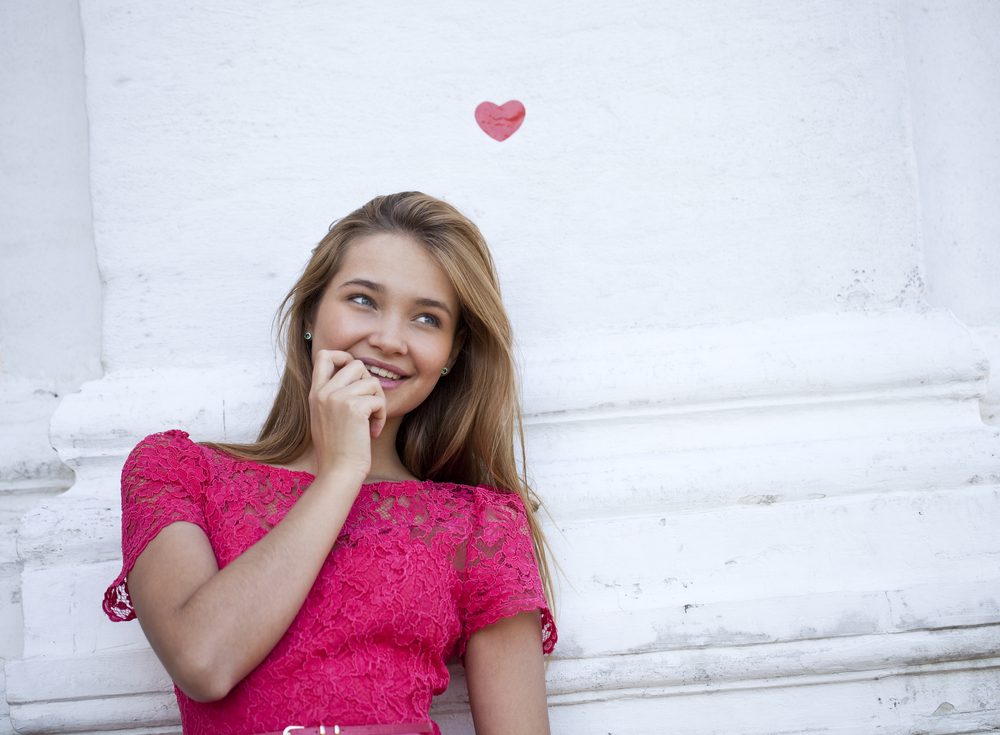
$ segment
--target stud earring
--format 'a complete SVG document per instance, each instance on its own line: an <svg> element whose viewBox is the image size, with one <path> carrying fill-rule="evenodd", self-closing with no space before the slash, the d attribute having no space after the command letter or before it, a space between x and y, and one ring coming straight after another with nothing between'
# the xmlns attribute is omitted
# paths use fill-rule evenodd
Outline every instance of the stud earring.
<svg viewBox="0 0 1000 735"><path fill-rule="evenodd" d="M443 369L442 367L441 374L442 376L446 376L449 372L449 368L448 367L444 367Z"/></svg>
<svg viewBox="0 0 1000 735"><path fill-rule="evenodd" d="M304 335L304 337L306 341L310 341L312 339L312 335L310 331L306 331Z"/></svg>

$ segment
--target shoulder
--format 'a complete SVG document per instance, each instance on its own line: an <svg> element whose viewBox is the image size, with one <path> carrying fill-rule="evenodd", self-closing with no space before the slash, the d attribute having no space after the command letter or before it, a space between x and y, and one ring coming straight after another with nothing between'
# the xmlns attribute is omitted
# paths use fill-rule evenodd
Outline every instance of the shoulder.
<svg viewBox="0 0 1000 735"><path fill-rule="evenodd" d="M148 435L138 442L131 451L128 460L154 456L176 456L201 454L200 447L191 440L189 434L185 431L176 428Z"/></svg>
<svg viewBox="0 0 1000 735"><path fill-rule="evenodd" d="M468 519L473 528L491 527L499 529L500 527L527 532L529 526L524 501L518 493L493 486L481 485L468 485L457 483L431 483L442 497L453 503L458 513Z"/></svg>
<svg viewBox="0 0 1000 735"><path fill-rule="evenodd" d="M524 509L524 503L520 495L513 491L486 485L469 485L460 483L431 481L429 485L441 495L479 505L502 505L515 506Z"/></svg>
<svg viewBox="0 0 1000 735"><path fill-rule="evenodd" d="M123 480L136 473L146 476L161 476L165 479L186 480L197 482L204 481L207 471L203 448L191 440L187 432L177 429L150 434L136 444L126 459L122 472Z"/></svg>
<svg viewBox="0 0 1000 735"><path fill-rule="evenodd" d="M150 434L138 442L134 447L133 452L139 451L139 452L155 450L155 449L168 447L175 448L185 448L191 446L196 446L187 432L179 429L172 429L164 431Z"/></svg>

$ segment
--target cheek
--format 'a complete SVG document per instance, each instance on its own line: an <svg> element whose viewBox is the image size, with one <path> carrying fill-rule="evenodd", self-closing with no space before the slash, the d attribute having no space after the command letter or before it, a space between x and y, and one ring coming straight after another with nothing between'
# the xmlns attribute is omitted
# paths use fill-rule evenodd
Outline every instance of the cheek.
<svg viewBox="0 0 1000 735"><path fill-rule="evenodd" d="M348 309L333 308L327 313L323 325L323 334L326 339L335 343L340 343L350 340L361 331L359 316Z"/></svg>
<svg viewBox="0 0 1000 735"><path fill-rule="evenodd" d="M440 371L448 361L448 351L447 346L440 343L436 343L433 345L425 345L420 349L418 358L416 349L410 353L413 357L413 361L422 373L432 374Z"/></svg>
<svg viewBox="0 0 1000 735"><path fill-rule="evenodd" d="M422 351L424 365L430 370L438 370L447 363L449 357L452 344L451 339L440 337L429 342Z"/></svg>

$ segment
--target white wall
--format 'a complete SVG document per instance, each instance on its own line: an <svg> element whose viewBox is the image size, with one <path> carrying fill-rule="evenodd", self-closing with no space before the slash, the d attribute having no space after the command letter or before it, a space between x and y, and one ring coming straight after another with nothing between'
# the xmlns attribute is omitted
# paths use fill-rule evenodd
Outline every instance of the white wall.
<svg viewBox="0 0 1000 735"><path fill-rule="evenodd" d="M100 285L95 263L90 207L88 137L83 70L83 45L78 8L71 2L48 0L44 2L6 2L0 5L0 84L4 93L3 140L0 252L0 364L4 377L25 379L40 384L44 382L55 392L75 390L83 380L100 375Z"/></svg>
<svg viewBox="0 0 1000 735"><path fill-rule="evenodd" d="M43 499L63 491L72 484L72 472L60 461L48 438L49 420L62 397L78 389L84 380L100 376L101 296L91 224L88 141L83 70L83 42L77 3L60 0L29 1L0 2L0 661L23 656L23 623L21 611L21 565L15 546L17 528L24 513ZM0 700L0 733L10 731L7 699Z"/></svg>
<svg viewBox="0 0 1000 735"><path fill-rule="evenodd" d="M928 277L928 301L949 308L980 337L994 365L1000 364L1000 178L1000 140L996 124L1000 107L1000 46L996 41L1000 27L1000 4L986 0L937 0L903 5L915 155L918 163L924 246ZM984 421L1000 426L1000 380L994 378L982 405Z"/></svg>
<svg viewBox="0 0 1000 735"><path fill-rule="evenodd" d="M560 638L548 676L553 732L600 733L724 733L824 732L968 732L1000 726L996 524L1000 517L999 432L983 424L996 293L961 285L996 282L997 260L939 258L960 222L983 221L967 238L988 249L995 216L985 195L964 211L935 193L968 177L996 190L996 168L941 170L953 121L936 115L936 77L916 69L916 58L947 57L962 71L965 100L996 80L977 66L997 54L994 10L981 3L924 3L937 22L894 0L707 5L693 0L672 2L383 5L135 3L85 0L81 4L96 252L103 284L102 376L59 402L50 437L76 484L24 515L18 538L24 614L23 652L5 667L12 721L19 732L105 732L143 721L146 733L177 731L169 684L135 624L113 625L100 612L100 594L119 568L118 471L131 444L148 432L178 425L200 439L249 436L263 416L276 375L268 328L274 308L330 221L379 193L414 188L445 197L477 220L494 248L523 355L531 469L556 521L546 528L566 575L559 586ZM527 105L525 125L502 144L484 136L472 119L477 103L514 98ZM432 713L448 733L472 733L461 669ZM22 38L37 34L43 10L7 11ZM1000 97L990 107L965 109L984 141ZM945 47L932 29L938 21L956 29Z"/></svg>

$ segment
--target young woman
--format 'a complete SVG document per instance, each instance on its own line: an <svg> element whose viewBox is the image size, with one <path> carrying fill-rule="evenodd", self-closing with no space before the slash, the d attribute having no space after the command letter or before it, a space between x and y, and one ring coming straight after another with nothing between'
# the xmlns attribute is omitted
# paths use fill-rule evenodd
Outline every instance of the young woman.
<svg viewBox="0 0 1000 735"><path fill-rule="evenodd" d="M122 471L123 568L105 594L104 609L113 621L136 619L174 683L185 734L224 735L267 733L370 735L441 732L428 715L433 696L448 688L447 661L463 662L477 734L548 733L543 654L550 653L558 637L550 606L552 586L536 512L541 505L515 466L515 441L523 445L511 335L491 257L479 229L451 205L416 191L377 197L332 226L280 308L287 363L275 401L256 442L248 444L195 443L179 429L151 435L135 446Z"/></svg>

